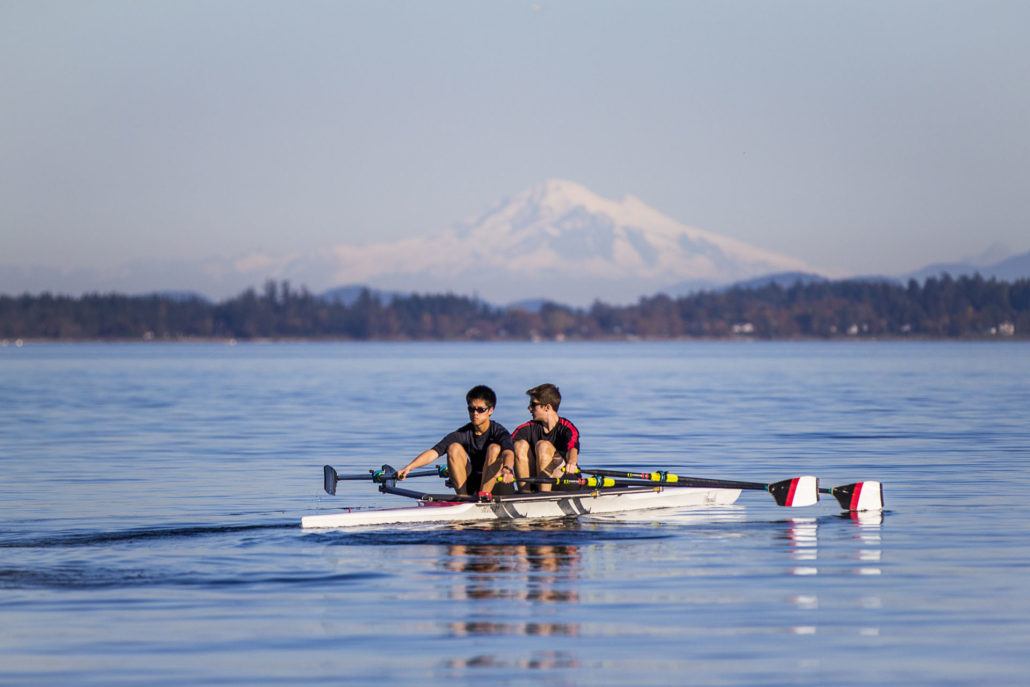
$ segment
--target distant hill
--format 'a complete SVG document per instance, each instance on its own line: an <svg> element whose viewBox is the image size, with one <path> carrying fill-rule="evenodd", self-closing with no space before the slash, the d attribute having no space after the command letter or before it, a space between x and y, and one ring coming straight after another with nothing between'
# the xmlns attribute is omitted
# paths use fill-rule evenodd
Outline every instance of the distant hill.
<svg viewBox="0 0 1030 687"><path fill-rule="evenodd" d="M799 283L806 285L814 283L830 281L827 278L817 274L805 272L789 272L787 273L772 274L745 281L737 282L731 285L732 288L753 289L759 289L774 284L787 288Z"/></svg>
<svg viewBox="0 0 1030 687"><path fill-rule="evenodd" d="M993 278L1000 281L1011 281L1030 278L1030 251L988 264L972 261L963 261L951 263L940 263L932 264L903 276L902 281L912 279L921 282L930 277L938 277L945 273L955 277L979 274L986 279Z"/></svg>
<svg viewBox="0 0 1030 687"><path fill-rule="evenodd" d="M993 277L999 280L1013 281L1019 279L1025 279L1030 278L1030 251L1004 260L992 266L988 273L981 273L986 277Z"/></svg>
<svg viewBox="0 0 1030 687"><path fill-rule="evenodd" d="M78 298L65 296L0 296L0 342L24 339L106 340L287 339L393 341L506 340L510 341L717 338L793 339L798 338L1030 338L1030 279L1009 283L962 276L926 286L846 281L815 282L785 291L770 287L699 293L670 302L662 297L645 298L630 306L604 304L586 309L554 308L543 302L537 312L486 307L483 301L453 294L412 296L344 305L339 302L321 303L309 291L268 283L262 293L251 290L220 304L112 294L89 294Z"/></svg>
<svg viewBox="0 0 1030 687"><path fill-rule="evenodd" d="M182 302L197 301L207 304L211 303L210 299L203 295L192 291L159 291L143 295L147 296L151 296L182 303Z"/></svg>

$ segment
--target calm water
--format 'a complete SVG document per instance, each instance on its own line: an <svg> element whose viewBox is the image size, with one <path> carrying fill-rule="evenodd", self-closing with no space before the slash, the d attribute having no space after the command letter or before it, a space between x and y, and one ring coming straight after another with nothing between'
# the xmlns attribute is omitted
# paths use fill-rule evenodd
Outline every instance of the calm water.
<svg viewBox="0 0 1030 687"><path fill-rule="evenodd" d="M663 344L471 344L33 345L0 347L0 685L293 684L718 685L1023 684L1030 665L1030 559L1025 508L1030 489L1030 344L773 344L671 343ZM377 531L305 533L298 526L301 515L343 507L403 505L362 483L343 484L336 498L321 493L321 466L328 462L344 473L405 462L466 419L463 392L476 383L489 383L501 397L495 418L510 428L528 416L523 390L543 381L558 382L566 398L562 411L583 431L582 465L669 469L690 475L763 481L816 473L825 487L865 479L883 480L888 511L880 518L843 518L832 499L809 509L781 509L762 492L745 492L734 507L515 527L411 527Z"/></svg>

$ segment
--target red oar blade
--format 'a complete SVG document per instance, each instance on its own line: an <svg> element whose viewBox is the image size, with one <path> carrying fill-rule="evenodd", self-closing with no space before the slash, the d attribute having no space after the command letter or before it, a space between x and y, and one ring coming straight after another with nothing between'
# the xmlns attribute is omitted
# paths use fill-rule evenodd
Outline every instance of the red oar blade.
<svg viewBox="0 0 1030 687"><path fill-rule="evenodd" d="M833 487L830 492L837 500L844 510L853 512L883 510L882 484L877 481L865 481L857 483Z"/></svg>
<svg viewBox="0 0 1030 687"><path fill-rule="evenodd" d="M769 484L767 490L772 494L778 505L788 507L799 507L815 505L818 501L818 479L813 476L803 476Z"/></svg>

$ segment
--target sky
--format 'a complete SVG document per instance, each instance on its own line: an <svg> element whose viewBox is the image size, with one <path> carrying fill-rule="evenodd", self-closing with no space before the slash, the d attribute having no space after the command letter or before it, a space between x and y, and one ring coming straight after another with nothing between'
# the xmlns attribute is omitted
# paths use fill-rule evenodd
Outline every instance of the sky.
<svg viewBox="0 0 1030 687"><path fill-rule="evenodd" d="M631 194L680 222L785 254L836 274L893 274L981 253L997 243L1016 253L1030 251L1030 3L1022 1L864 0L573 1L435 0L431 2L214 0L0 0L0 265L109 270L128 260L296 253L340 243L367 244L438 232L548 178L571 179L610 199Z"/></svg>

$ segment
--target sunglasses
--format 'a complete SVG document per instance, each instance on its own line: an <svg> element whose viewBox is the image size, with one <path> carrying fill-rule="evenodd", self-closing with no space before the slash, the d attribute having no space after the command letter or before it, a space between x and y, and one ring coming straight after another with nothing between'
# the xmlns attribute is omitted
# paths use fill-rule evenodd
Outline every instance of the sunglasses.
<svg viewBox="0 0 1030 687"><path fill-rule="evenodd" d="M545 403L531 402L528 407L528 409L532 410L536 407L542 407L546 405Z"/></svg>
<svg viewBox="0 0 1030 687"><path fill-rule="evenodd" d="M485 407L479 407L471 405L468 405L467 408L470 413L476 413L480 414L485 413L489 410L489 407L483 406Z"/></svg>

